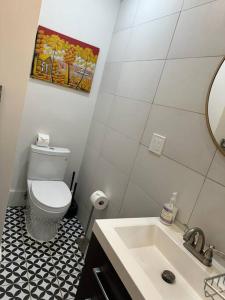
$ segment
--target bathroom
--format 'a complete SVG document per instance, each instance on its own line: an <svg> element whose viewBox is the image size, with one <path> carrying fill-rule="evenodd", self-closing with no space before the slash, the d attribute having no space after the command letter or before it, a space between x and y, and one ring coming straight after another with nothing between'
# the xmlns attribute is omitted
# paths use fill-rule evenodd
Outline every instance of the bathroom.
<svg viewBox="0 0 225 300"><path fill-rule="evenodd" d="M222 257L225 250L225 173L224 142L215 130L213 123L218 116L222 119L223 105L223 64L225 53L225 0L99 0L17 0L2 3L0 14L0 179L0 225L1 233L0 299L155 299L225 299L225 286L221 286L220 294L211 296L210 280L205 279L215 276L223 281L225 271ZM74 40L87 44L98 53L92 84L89 92L37 79L31 76L38 25L67 37L68 41ZM31 177L29 171L35 158L41 153L34 151L38 133L49 135L50 140L40 151L48 161L41 161L48 171L51 154L59 148L68 149L68 153L57 156L66 160L58 169L62 174L60 178L48 178L52 186L51 191L42 185L42 191L47 202L53 192L53 207L62 190L54 184L59 180L68 196L68 200L57 219L55 231L50 231L53 213L48 212L44 222L38 211L32 211L32 190L27 181L46 181L46 178ZM174 192L177 210L173 226L167 226L159 221ZM96 191L101 191L106 205L102 210L92 208ZM103 260L109 267L110 283L98 273ZM163 270L169 270L170 280L175 275L175 281L170 285L161 277ZM76 209L69 208L70 216L63 217L72 201ZM73 172L75 173L72 191L76 187L73 198L70 189ZM38 159L32 171L40 170L41 165ZM36 222L28 222L36 216ZM103 282L107 291L102 291Z"/></svg>

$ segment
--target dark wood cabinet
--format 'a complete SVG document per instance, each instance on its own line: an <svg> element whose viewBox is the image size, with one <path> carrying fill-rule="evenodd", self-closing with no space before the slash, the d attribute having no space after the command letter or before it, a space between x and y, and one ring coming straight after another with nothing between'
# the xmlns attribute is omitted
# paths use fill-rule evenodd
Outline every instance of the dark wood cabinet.
<svg viewBox="0 0 225 300"><path fill-rule="evenodd" d="M92 234L88 250L85 261L85 265L82 273L80 282L76 296L75 300L130 300L131 298L112 265L102 248L94 234Z"/></svg>

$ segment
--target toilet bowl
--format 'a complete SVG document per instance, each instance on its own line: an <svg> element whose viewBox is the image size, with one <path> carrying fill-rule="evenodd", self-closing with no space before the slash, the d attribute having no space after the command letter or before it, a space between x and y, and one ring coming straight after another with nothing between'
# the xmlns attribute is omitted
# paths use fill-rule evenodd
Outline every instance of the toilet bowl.
<svg viewBox="0 0 225 300"><path fill-rule="evenodd" d="M58 225L70 206L72 195L67 185L63 181L64 176L67 164L67 158L70 152L68 149L50 147L52 148L44 148L33 145L31 145L31 151L28 168L28 176L27 183L28 195L27 199L26 222L28 233L35 239L41 241L48 241L54 238L57 233Z"/></svg>
<svg viewBox="0 0 225 300"><path fill-rule="evenodd" d="M71 203L71 193L69 189L65 183L61 181L44 181L28 180L28 193L27 212L26 216L27 220L27 229L31 236L40 241L48 241L52 239L57 234L58 225L60 221L66 213Z"/></svg>

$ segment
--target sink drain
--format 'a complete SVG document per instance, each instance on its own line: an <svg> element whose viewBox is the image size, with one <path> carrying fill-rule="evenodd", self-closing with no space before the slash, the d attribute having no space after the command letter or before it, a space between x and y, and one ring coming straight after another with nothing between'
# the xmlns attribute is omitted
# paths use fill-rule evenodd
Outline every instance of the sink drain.
<svg viewBox="0 0 225 300"><path fill-rule="evenodd" d="M168 270L164 270L161 275L162 279L166 282L170 284L174 283L176 278L174 274L170 271Z"/></svg>

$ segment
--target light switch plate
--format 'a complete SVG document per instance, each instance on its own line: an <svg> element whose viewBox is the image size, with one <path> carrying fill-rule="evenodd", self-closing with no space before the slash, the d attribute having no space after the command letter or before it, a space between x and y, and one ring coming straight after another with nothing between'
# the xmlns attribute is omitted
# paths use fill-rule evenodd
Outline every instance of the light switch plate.
<svg viewBox="0 0 225 300"><path fill-rule="evenodd" d="M165 144L166 138L167 137L154 133L153 133L149 148L149 152L150 151L160 156L161 155Z"/></svg>

